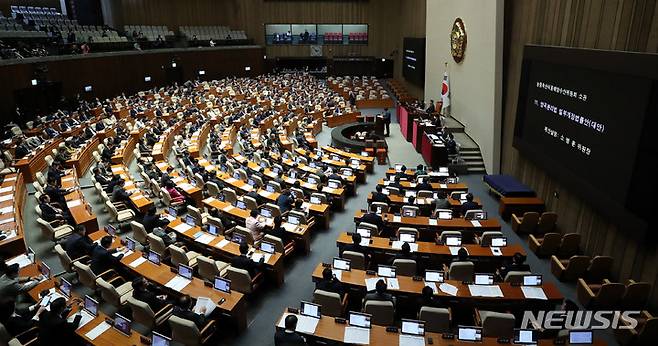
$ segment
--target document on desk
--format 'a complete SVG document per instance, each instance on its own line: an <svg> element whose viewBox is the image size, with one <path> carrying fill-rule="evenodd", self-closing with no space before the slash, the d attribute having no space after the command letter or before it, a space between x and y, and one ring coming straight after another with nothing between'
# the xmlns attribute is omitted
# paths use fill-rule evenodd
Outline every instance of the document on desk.
<svg viewBox="0 0 658 346"><path fill-rule="evenodd" d="M133 268L136 268L145 262L146 262L147 259L143 257L139 257L130 263L129 266Z"/></svg>
<svg viewBox="0 0 658 346"><path fill-rule="evenodd" d="M530 299L549 300L548 299L542 287L522 286L521 289L525 297L525 298Z"/></svg>
<svg viewBox="0 0 658 346"><path fill-rule="evenodd" d="M449 248L451 255L456 256L458 255L458 251L462 248L461 247L455 246L449 246Z"/></svg>
<svg viewBox="0 0 658 346"><path fill-rule="evenodd" d="M6 195L0 196L0 202L8 201L13 199L14 198L13 194L8 194Z"/></svg>
<svg viewBox="0 0 658 346"><path fill-rule="evenodd" d="M210 243L211 241L215 239L216 238L212 235L207 233L204 233L203 235L197 238L196 237L196 241L206 245Z"/></svg>
<svg viewBox="0 0 658 346"><path fill-rule="evenodd" d="M79 324L77 329L79 329L94 319L95 317L83 310L79 312L68 317L67 320L70 324L74 320L76 315L80 314L82 317Z"/></svg>
<svg viewBox="0 0 658 346"><path fill-rule="evenodd" d="M421 336L406 335L402 334L399 337L399 345L402 346L425 346L425 338Z"/></svg>
<svg viewBox="0 0 658 346"><path fill-rule="evenodd" d="M400 223L401 221L401 216L394 216L393 218L393 222Z"/></svg>
<svg viewBox="0 0 658 346"><path fill-rule="evenodd" d="M222 240L215 245L215 247L220 248L220 249L229 244L231 242L225 239L224 239Z"/></svg>
<svg viewBox="0 0 658 346"><path fill-rule="evenodd" d="M191 283L191 280L185 278L178 275L174 276L170 281L165 284L165 286L172 289L176 291L180 291L185 288L185 287Z"/></svg>
<svg viewBox="0 0 658 346"><path fill-rule="evenodd" d="M366 278L365 281L367 291L374 291L376 286L376 283L382 278L376 277L374 278Z"/></svg>
<svg viewBox="0 0 658 346"><path fill-rule="evenodd" d="M458 292L458 288L455 286L451 284L447 283L441 283L439 286L439 288L442 292L452 296L456 296Z"/></svg>
<svg viewBox="0 0 658 346"><path fill-rule="evenodd" d="M237 180L237 179L230 177L232 178L227 178L225 181L226 183L231 184L235 183Z"/></svg>
<svg viewBox="0 0 658 346"><path fill-rule="evenodd" d="M76 178L72 177L69 177L61 179L62 182L65 182L72 181Z"/></svg>
<svg viewBox="0 0 658 346"><path fill-rule="evenodd" d="M32 261L27 254L23 254L18 256L17 256L5 262L7 266L13 265L14 264L18 264L20 269L21 268L25 267L33 263Z"/></svg>
<svg viewBox="0 0 658 346"><path fill-rule="evenodd" d="M500 247L490 247L491 251L494 256L502 256L502 251Z"/></svg>
<svg viewBox="0 0 658 346"><path fill-rule="evenodd" d="M103 334L106 331L111 328L110 324L104 321L101 322L101 323L85 334L85 336L89 339L93 341L94 340L99 336Z"/></svg>
<svg viewBox="0 0 658 346"><path fill-rule="evenodd" d="M12 206L7 206L9 207L0 208L0 214L11 213L14 211L14 207Z"/></svg>
<svg viewBox="0 0 658 346"><path fill-rule="evenodd" d="M320 320L320 319L302 315L297 315L298 319L298 322L296 327L296 331L301 333L310 334L314 334L317 326Z"/></svg>
<svg viewBox="0 0 658 346"><path fill-rule="evenodd" d="M472 225L472 226L477 227L482 227L481 223L477 220L472 220L470 221Z"/></svg>
<svg viewBox="0 0 658 346"><path fill-rule="evenodd" d="M69 201L66 203L68 208L72 208L78 206L82 204L82 201L79 199L75 199L77 200L73 200Z"/></svg>
<svg viewBox="0 0 658 346"><path fill-rule="evenodd" d="M0 188L0 193L4 193L13 191L14 188L13 185L12 186L8 186L3 188Z"/></svg>
<svg viewBox="0 0 658 346"><path fill-rule="evenodd" d="M334 269L332 269L332 273L336 278L336 279L340 281L342 277L342 270Z"/></svg>
<svg viewBox="0 0 658 346"><path fill-rule="evenodd" d="M186 191L194 188L194 186L188 183L182 183L184 184L180 184L179 186L182 190Z"/></svg>
<svg viewBox="0 0 658 346"><path fill-rule="evenodd" d="M0 224L11 223L9 222L14 222L14 218L12 217L10 218L0 220Z"/></svg>
<svg viewBox="0 0 658 346"><path fill-rule="evenodd" d="M362 238L360 242L360 246L364 246L365 247L369 246L370 242L370 239L368 238Z"/></svg>
<svg viewBox="0 0 658 346"><path fill-rule="evenodd" d="M344 336L344 343L349 344L360 344L364 345L366 344L370 344L370 329L364 328L347 326L345 329Z"/></svg>
<svg viewBox="0 0 658 346"><path fill-rule="evenodd" d="M183 233L187 231L193 227L185 223L181 223L172 228L178 232Z"/></svg>
<svg viewBox="0 0 658 346"><path fill-rule="evenodd" d="M400 288L399 283L397 278L387 278L386 281L387 285L387 289L392 290L399 290Z"/></svg>
<svg viewBox="0 0 658 346"><path fill-rule="evenodd" d="M17 176L12 176L14 177L9 177L4 179L4 181L15 181L17 178Z"/></svg>
<svg viewBox="0 0 658 346"><path fill-rule="evenodd" d="M246 184L242 186L242 189L248 192L250 192L254 190L254 188L250 185Z"/></svg>
<svg viewBox="0 0 658 346"><path fill-rule="evenodd" d="M503 293L498 285L468 285L471 296L490 297L504 297Z"/></svg>
<svg viewBox="0 0 658 346"><path fill-rule="evenodd" d="M433 218L430 218L429 221L429 225L432 226L437 226L438 224L438 220Z"/></svg>
<svg viewBox="0 0 658 346"><path fill-rule="evenodd" d="M446 184L439 184L440 189L447 189L448 187L448 185Z"/></svg>
<svg viewBox="0 0 658 346"><path fill-rule="evenodd" d="M194 312L198 314L202 314L201 312L201 308L205 306L205 312L203 313L206 317L208 316L213 312L217 305L209 298L207 297L198 297L195 305L193 309Z"/></svg>
<svg viewBox="0 0 658 346"><path fill-rule="evenodd" d="M222 211L229 213L235 208L231 205L227 205L226 207L222 208Z"/></svg>

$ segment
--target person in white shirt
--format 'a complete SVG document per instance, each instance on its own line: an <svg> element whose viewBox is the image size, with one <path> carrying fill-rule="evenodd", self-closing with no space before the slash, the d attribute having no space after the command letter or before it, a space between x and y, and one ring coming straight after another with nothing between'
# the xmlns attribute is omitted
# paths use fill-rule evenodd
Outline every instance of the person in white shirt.
<svg viewBox="0 0 658 346"><path fill-rule="evenodd" d="M258 214L258 210L251 210L250 215L245 222L246 227L251 233L253 237L254 241L259 241L264 235L264 229L268 226L265 222Z"/></svg>

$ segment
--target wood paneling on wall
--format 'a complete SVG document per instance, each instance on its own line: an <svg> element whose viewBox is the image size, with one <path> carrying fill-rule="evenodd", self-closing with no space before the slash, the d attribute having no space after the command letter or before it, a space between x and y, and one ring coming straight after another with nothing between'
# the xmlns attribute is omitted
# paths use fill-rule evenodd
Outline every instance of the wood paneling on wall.
<svg viewBox="0 0 658 346"><path fill-rule="evenodd" d="M654 285L650 303L653 308L658 307L658 248L655 243L643 242L644 238L637 230L616 226L607 221L605 216L594 211L586 201L573 194L512 147L512 143L524 44L536 44L657 53L658 49L658 7L655 0L524 0L520 1L506 1L505 18L504 89L502 171L515 176L535 189L540 197L546 201L548 209L558 212L560 228L565 232L576 232L582 235L581 247L586 254L614 256L613 279L621 280L631 279L647 281ZM559 199L552 194L559 192Z"/></svg>

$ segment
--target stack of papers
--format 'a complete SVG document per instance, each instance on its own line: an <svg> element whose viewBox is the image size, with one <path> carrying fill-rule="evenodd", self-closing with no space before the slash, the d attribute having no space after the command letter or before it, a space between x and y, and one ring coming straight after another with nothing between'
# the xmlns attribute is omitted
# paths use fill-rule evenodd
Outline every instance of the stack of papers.
<svg viewBox="0 0 658 346"><path fill-rule="evenodd" d="M394 216L393 218L393 222L399 223L400 221L401 223L401 216Z"/></svg>
<svg viewBox="0 0 658 346"><path fill-rule="evenodd" d="M438 224L438 220L436 219L430 218L429 221L429 225L432 226L437 226Z"/></svg>
<svg viewBox="0 0 658 346"><path fill-rule="evenodd" d="M473 226L476 227L482 227L481 223L477 220L472 220L470 221Z"/></svg>
<svg viewBox="0 0 658 346"><path fill-rule="evenodd" d="M82 201L79 199L75 199L77 200L72 200L67 202L67 206L70 208L72 208L78 206L82 204Z"/></svg>
<svg viewBox="0 0 658 346"><path fill-rule="evenodd" d="M439 184L440 189L447 189L448 187L448 185L446 184Z"/></svg>
<svg viewBox="0 0 658 346"><path fill-rule="evenodd" d="M498 285L468 285L471 296L490 297L504 297L503 293Z"/></svg>
<svg viewBox="0 0 658 346"><path fill-rule="evenodd" d="M111 328L110 324L104 321L103 321L91 330L84 335L91 340L95 340L97 337L101 335L106 331Z"/></svg>
<svg viewBox="0 0 658 346"><path fill-rule="evenodd" d="M25 267L33 263L27 255L28 254L23 254L12 258L12 259L5 262L7 266L9 266L14 264L18 264L20 269L21 268Z"/></svg>
<svg viewBox="0 0 658 346"><path fill-rule="evenodd" d="M340 281L342 277L342 270L332 269L332 273L336 278L336 279Z"/></svg>
<svg viewBox="0 0 658 346"><path fill-rule="evenodd" d="M462 248L461 247L451 246L449 246L449 248L451 255L456 256L458 255L458 251Z"/></svg>
<svg viewBox="0 0 658 346"><path fill-rule="evenodd" d="M349 326L345 328L344 337L344 343L349 344L370 344L370 329Z"/></svg>
<svg viewBox="0 0 658 346"><path fill-rule="evenodd" d="M140 257L136 259L128 265L133 268L137 268L137 267L145 262L146 262L146 258L140 256Z"/></svg>
<svg viewBox="0 0 658 346"><path fill-rule="evenodd" d="M201 308L205 306L205 311L204 315L207 317L208 316L213 312L217 305L209 298L207 297L198 297L195 305L193 311L198 314L201 314Z"/></svg>
<svg viewBox="0 0 658 346"><path fill-rule="evenodd" d="M441 283L439 286L439 288L442 292L452 296L456 296L458 291L458 288L455 286L448 283Z"/></svg>
<svg viewBox="0 0 658 346"><path fill-rule="evenodd" d="M397 278L387 278L386 281L387 285L387 289L392 290L399 290L400 288L399 283Z"/></svg>
<svg viewBox="0 0 658 346"><path fill-rule="evenodd" d="M185 223L181 223L172 228L178 232L183 233L187 231L193 227Z"/></svg>
<svg viewBox="0 0 658 346"><path fill-rule="evenodd" d="M8 201L13 199L13 194L9 194L1 196L0 197L0 202Z"/></svg>
<svg viewBox="0 0 658 346"><path fill-rule="evenodd" d="M196 237L196 241L201 243L204 244L208 244L213 240L216 238L214 236L210 234L204 233L203 235L197 238Z"/></svg>
<svg viewBox="0 0 658 346"><path fill-rule="evenodd" d="M74 321L76 315L80 314L82 317L80 321L80 323L77 329L79 329L94 319L94 316L83 310L78 313L72 315L68 317L67 321L69 322L73 322L73 319Z"/></svg>
<svg viewBox="0 0 658 346"><path fill-rule="evenodd" d="M376 283L382 278L376 277L374 278L366 278L365 281L367 291L374 291L376 287Z"/></svg>
<svg viewBox="0 0 658 346"><path fill-rule="evenodd" d="M541 287L523 286L522 285L521 289L526 299L531 299L548 300L547 296L546 296L544 291Z"/></svg>
<svg viewBox="0 0 658 346"><path fill-rule="evenodd" d="M3 188L0 188L0 193L4 193L13 191L14 188L13 185L12 186L8 186Z"/></svg>
<svg viewBox="0 0 658 346"><path fill-rule="evenodd" d="M185 288L185 287L191 283L191 280L182 277L178 275L177 275L164 285L176 291L180 291Z"/></svg>
<svg viewBox="0 0 658 346"><path fill-rule="evenodd" d="M490 247L491 251L494 256L502 256L502 250L498 247Z"/></svg>
<svg viewBox="0 0 658 346"><path fill-rule="evenodd" d="M368 247L370 243L370 239L368 238L362 238L360 242L360 245L366 247L367 245Z"/></svg>
<svg viewBox="0 0 658 346"><path fill-rule="evenodd" d="M14 222L14 218L12 217L10 218L0 220L0 224L11 223L9 222Z"/></svg>
<svg viewBox="0 0 658 346"><path fill-rule="evenodd" d="M420 336L406 335L401 334L399 337L399 345L402 346L425 346L425 341L424 337Z"/></svg>
<svg viewBox="0 0 658 346"><path fill-rule="evenodd" d="M222 248L230 243L231 242L225 239L222 240L215 245L215 247L220 248Z"/></svg>
<svg viewBox="0 0 658 346"><path fill-rule="evenodd" d="M0 214L11 213L14 211L14 207L12 206L7 206L9 207L0 208Z"/></svg>

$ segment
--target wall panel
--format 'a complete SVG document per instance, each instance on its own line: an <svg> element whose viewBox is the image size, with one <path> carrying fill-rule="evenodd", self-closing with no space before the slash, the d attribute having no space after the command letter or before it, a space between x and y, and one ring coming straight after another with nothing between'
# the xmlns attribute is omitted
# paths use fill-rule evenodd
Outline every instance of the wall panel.
<svg viewBox="0 0 658 346"><path fill-rule="evenodd" d="M504 65L505 69L502 148L501 166L504 173L514 175L535 189L540 197L546 201L548 209L558 212L560 226L563 231L580 233L582 237L582 250L589 255L609 255L614 257L613 278L618 280L633 279L648 281L653 284L651 306L658 307L658 270L656 264L658 253L656 244L646 243L638 230L619 227L607 221L605 216L596 212L583 200L568 190L512 147L512 142L523 51L524 44L548 44L575 47L658 53L658 11L655 0L526 0L522 1L506 1L505 12L505 52ZM552 194L559 192L559 199Z"/></svg>

